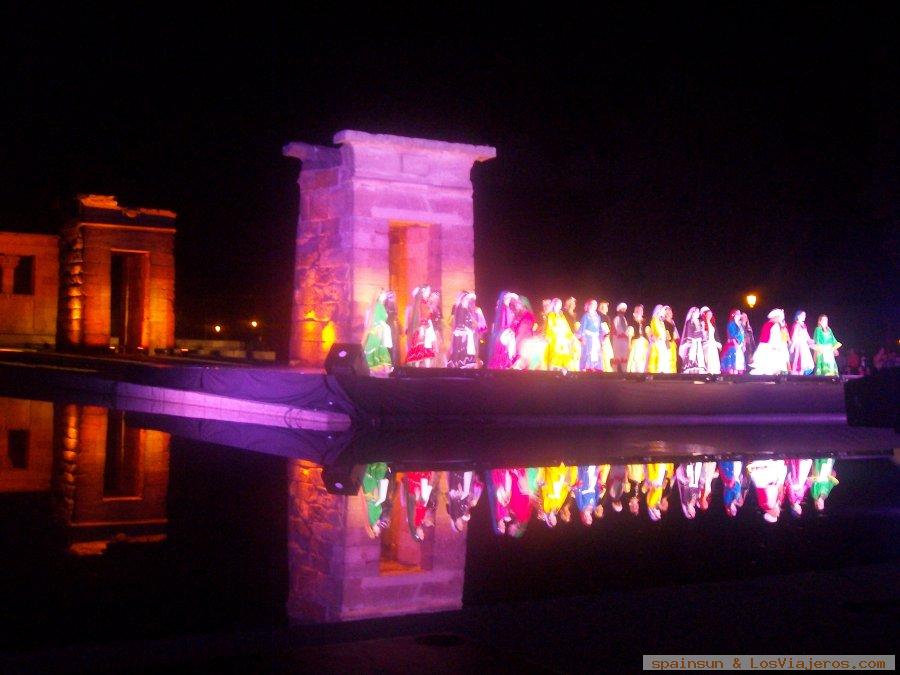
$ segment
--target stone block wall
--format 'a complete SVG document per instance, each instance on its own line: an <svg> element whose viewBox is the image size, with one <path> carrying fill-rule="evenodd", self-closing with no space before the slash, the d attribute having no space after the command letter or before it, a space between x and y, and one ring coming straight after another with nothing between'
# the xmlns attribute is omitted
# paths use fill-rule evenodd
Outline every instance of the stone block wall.
<svg viewBox="0 0 900 675"><path fill-rule="evenodd" d="M474 162L494 158L495 148L360 132L342 131L333 138L339 149L296 143L284 147L284 154L303 162L299 179L300 203L295 266L295 287L290 359L303 365L321 366L332 342L359 342L363 339L365 316L376 294L390 286L391 227L418 227L427 239L427 271L408 279L408 288L392 289L405 296L417 285L428 283L441 291L446 316L457 290L474 288L474 241L471 169Z"/></svg>
<svg viewBox="0 0 900 675"><path fill-rule="evenodd" d="M54 235L27 234L10 232L0 232L0 345L54 345L56 340L57 304L59 284L59 238ZM13 286L15 269L21 258L26 256L34 258L33 275L33 294L15 294Z"/></svg>
<svg viewBox="0 0 900 675"><path fill-rule="evenodd" d="M50 490L51 474L53 459L53 404L49 402L26 400L0 397L0 493L15 492L44 492ZM10 431L15 432L27 431L27 450L23 466L15 466L9 451Z"/></svg>
<svg viewBox="0 0 900 675"><path fill-rule="evenodd" d="M364 503L359 496L341 496L328 494L322 481L320 467L305 461L296 461L289 467L289 530L288 534L290 583L288 613L292 620L300 622L331 622L425 612L459 609L462 604L466 543L465 534L452 532L443 498L447 486L441 484L435 523L424 543L416 543L405 533L408 545L428 548L427 555L419 558L422 563L414 568L385 570L382 561L382 541L369 537L366 531Z"/></svg>

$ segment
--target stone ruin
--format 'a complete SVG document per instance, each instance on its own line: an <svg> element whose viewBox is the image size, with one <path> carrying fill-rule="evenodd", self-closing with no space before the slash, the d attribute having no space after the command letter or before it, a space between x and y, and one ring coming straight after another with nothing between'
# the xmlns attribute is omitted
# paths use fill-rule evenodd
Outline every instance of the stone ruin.
<svg viewBox="0 0 900 675"><path fill-rule="evenodd" d="M470 175L473 163L494 158L497 150L490 147L344 130L334 136L335 148L293 142L284 147L283 154L303 162L299 178L300 204L297 234L290 357L294 364L320 367L334 342L362 342L366 313L380 290L395 290L401 318L413 287L426 283L440 290L445 316L457 291L474 288L473 188Z"/></svg>

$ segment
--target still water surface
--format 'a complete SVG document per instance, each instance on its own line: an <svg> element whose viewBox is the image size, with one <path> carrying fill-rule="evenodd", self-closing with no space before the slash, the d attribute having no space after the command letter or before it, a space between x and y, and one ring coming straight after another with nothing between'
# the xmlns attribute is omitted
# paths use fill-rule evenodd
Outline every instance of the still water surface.
<svg viewBox="0 0 900 675"><path fill-rule="evenodd" d="M354 439L335 456L333 440L223 423L201 427L170 418L132 414L84 404L0 398L0 601L14 619L0 635L0 649L13 652L60 645L158 637L247 627L262 628L288 624L296 557L290 552L299 460L321 460L315 448L325 443L344 475L358 480L368 464L387 460L391 471L381 507L382 572L429 563L408 558L417 534L430 542L429 509L447 509L443 499L434 505L422 491L423 480L437 496L448 491L448 471L471 472L467 486L481 484L481 496L455 536L466 538L464 605L652 587L894 561L898 558L900 472L892 459L892 434L846 428L620 429L506 436L477 432L429 443L427 437L393 438L380 457L378 438ZM776 523L765 522L753 481L747 483L745 501L733 517L725 512L722 475L709 481L708 508L697 508L689 519L681 507L676 475L670 475L665 496L670 509L650 515L654 480L637 484L638 514L630 513L625 489L621 513L612 506L610 489L597 491L604 512L586 525L568 491L579 486L579 467L616 464L649 467L707 461L709 470L722 468L712 462L770 460L780 458L833 458L837 481L819 512L807 492L799 517L789 507L788 498ZM505 499L518 476L534 490L526 509L500 524ZM353 496L346 508L359 510L355 522L367 522L365 496ZM549 517L546 507L554 492L566 503ZM567 480L561 462L573 466Z"/></svg>

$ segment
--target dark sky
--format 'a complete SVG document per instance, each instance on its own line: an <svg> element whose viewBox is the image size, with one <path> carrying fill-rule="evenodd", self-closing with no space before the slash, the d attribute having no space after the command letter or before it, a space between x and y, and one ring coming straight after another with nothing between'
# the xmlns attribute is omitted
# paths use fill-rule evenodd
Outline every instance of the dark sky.
<svg viewBox="0 0 900 675"><path fill-rule="evenodd" d="M284 322L289 313L297 208L297 162L281 157L281 146L294 140L327 144L341 128L494 145L499 157L474 169L478 291L486 310L502 286L536 297L569 294L673 305L681 322L688 304L710 304L721 316L747 289L761 292L763 305L830 313L838 338L850 343L898 338L897 233L900 216L898 54L890 17L857 13L848 5L816 5L786 17L774 6L734 16L695 10L665 16L606 11L559 20L527 14L496 23L483 16L434 19L421 15L361 17L295 11L291 16L207 14L113 8L100 15L44 13L13 7L4 10L2 160L0 168L0 229L54 232L79 191L116 194L125 205L170 208L179 214L177 239L179 334L196 332L193 323L261 315L268 326Z"/></svg>

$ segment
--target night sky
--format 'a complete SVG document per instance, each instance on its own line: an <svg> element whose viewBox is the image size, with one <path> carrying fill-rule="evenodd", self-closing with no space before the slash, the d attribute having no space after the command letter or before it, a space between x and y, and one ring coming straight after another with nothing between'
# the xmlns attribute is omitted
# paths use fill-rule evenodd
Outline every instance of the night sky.
<svg viewBox="0 0 900 675"><path fill-rule="evenodd" d="M498 159L475 166L476 270L480 301L490 316L496 293L505 286L537 300L549 295L603 296L613 301L672 304L679 325L689 304L710 304L720 317L749 289L762 295L756 329L772 306L829 313L838 340L866 346L900 336L897 296L900 140L898 124L900 70L893 23L885 16L859 14L848 4L814 8L786 17L773 7L727 17L696 9L666 16L601 11L557 21L545 16L511 16L508 24L489 23L486 16L434 19L414 14L359 18L296 10L291 16L200 14L158 9L146 14L120 7L105 13L35 14L18 6L2 10L3 104L0 173L0 230L55 232L80 192L116 194L121 204L173 209L178 213L177 270L178 334L198 335L204 323L261 317L275 342L283 344L290 309L299 163L280 154L290 140L329 144L335 132L347 128L496 146Z"/></svg>

